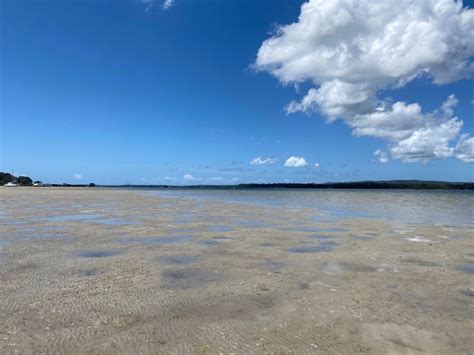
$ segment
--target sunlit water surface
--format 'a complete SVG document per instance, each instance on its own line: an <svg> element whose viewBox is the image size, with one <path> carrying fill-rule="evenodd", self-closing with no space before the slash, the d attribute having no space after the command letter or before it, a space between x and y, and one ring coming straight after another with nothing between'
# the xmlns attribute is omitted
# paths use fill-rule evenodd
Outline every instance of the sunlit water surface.
<svg viewBox="0 0 474 355"><path fill-rule="evenodd" d="M313 208L333 218L374 218L407 224L415 223L462 226L472 225L474 221L474 191L460 190L348 190L270 189L232 190L206 189L155 189L152 193L161 197L182 198L189 198L210 201L221 201L233 203L247 203L296 209L301 208Z"/></svg>

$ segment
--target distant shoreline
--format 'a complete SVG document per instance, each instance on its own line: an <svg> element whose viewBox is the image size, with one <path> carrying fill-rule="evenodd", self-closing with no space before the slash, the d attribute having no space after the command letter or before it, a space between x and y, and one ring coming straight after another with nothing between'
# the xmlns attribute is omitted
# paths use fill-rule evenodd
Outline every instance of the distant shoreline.
<svg viewBox="0 0 474 355"><path fill-rule="evenodd" d="M148 188L165 189L200 189L204 190L209 189L235 190L258 189L415 189L420 190L424 189L451 190L474 190L474 182L456 182L434 181L404 180L394 180L392 181L367 181L349 182L327 183L285 183L257 184L219 185L137 185L130 184L120 185L97 185L91 186L88 184L44 184L44 187L95 187L118 188L140 188L144 189Z"/></svg>

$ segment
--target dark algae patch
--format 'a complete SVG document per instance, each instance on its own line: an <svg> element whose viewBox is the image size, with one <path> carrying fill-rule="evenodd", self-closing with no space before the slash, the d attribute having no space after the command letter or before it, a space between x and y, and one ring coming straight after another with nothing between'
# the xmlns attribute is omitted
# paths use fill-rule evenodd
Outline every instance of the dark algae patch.
<svg viewBox="0 0 474 355"><path fill-rule="evenodd" d="M186 265L195 263L199 261L199 258L194 256L183 256L176 255L172 256L165 256L160 258L160 262L164 264L171 265Z"/></svg>
<svg viewBox="0 0 474 355"><path fill-rule="evenodd" d="M76 253L75 254L76 257L87 258L101 258L115 256L123 253L122 251L112 250L89 250L85 251L81 251Z"/></svg>
<svg viewBox="0 0 474 355"><path fill-rule="evenodd" d="M202 287L212 282L218 281L220 279L219 274L205 270L201 269L170 269L162 272L163 281L166 287L171 288L185 289L186 288Z"/></svg>
<svg viewBox="0 0 474 355"><path fill-rule="evenodd" d="M157 246L176 243L182 243L191 240L191 236L175 236L173 237L143 237L137 238L139 237L121 238L121 242L125 244L132 244L136 243L139 244L143 244L153 246Z"/></svg>
<svg viewBox="0 0 474 355"><path fill-rule="evenodd" d="M456 266L456 269L462 272L469 274L474 274L474 263L467 263L469 264L460 265Z"/></svg>
<svg viewBox="0 0 474 355"><path fill-rule="evenodd" d="M439 263L419 259L411 258L406 258L408 259L404 259L400 260L401 262L410 264L423 267L439 267L443 266Z"/></svg>
<svg viewBox="0 0 474 355"><path fill-rule="evenodd" d="M319 244L320 245L314 246L301 246L289 248L288 247L287 251L293 253L311 253L326 252L330 252L334 250L335 246L339 244L331 241L324 241Z"/></svg>

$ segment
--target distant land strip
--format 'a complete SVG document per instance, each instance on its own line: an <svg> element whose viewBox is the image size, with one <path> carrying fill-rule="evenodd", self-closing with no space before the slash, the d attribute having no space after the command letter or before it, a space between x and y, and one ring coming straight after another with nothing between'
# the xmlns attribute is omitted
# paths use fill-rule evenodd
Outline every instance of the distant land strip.
<svg viewBox="0 0 474 355"><path fill-rule="evenodd" d="M11 174L0 172L0 187L10 182L23 186L62 187L96 187L119 188L140 188L197 189L227 189L231 190L246 189L438 189L461 190L474 190L474 182L457 182L435 181L411 180L362 181L346 182L306 183L270 183L266 184L258 183L252 183L232 185L136 185L132 184L116 185L97 185L94 183L83 184L55 183L44 183L40 181L33 181L30 177L24 176L17 177Z"/></svg>
<svg viewBox="0 0 474 355"><path fill-rule="evenodd" d="M145 188L159 188L182 189L272 189L441 189L474 190L474 182L455 182L433 181L403 180L395 180L393 181L368 181L325 183L279 183L259 184L255 183L232 185L189 185L185 186L175 185L123 185L103 186L106 187Z"/></svg>

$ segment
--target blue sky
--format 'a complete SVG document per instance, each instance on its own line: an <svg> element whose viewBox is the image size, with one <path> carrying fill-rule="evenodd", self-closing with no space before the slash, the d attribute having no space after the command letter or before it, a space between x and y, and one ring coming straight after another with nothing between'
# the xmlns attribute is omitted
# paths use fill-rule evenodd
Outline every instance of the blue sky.
<svg viewBox="0 0 474 355"><path fill-rule="evenodd" d="M303 1L289 0L177 0L164 10L162 1L114 0L61 1L57 0L6 0L0 2L1 42L0 170L22 174L48 182L69 182L113 184L174 184L264 182L313 182L382 179L474 180L473 164L460 159L461 135L466 135L466 143L474 132L473 118L474 100L472 76L464 73L455 79L439 83L432 77L441 76L431 62L421 62L432 75L421 75L400 85L366 79L360 84L380 101L387 99L387 114L395 112L394 102L418 103L422 110L422 116L439 109L452 93L457 102L447 120L454 116L463 121L461 129L440 156L417 159L407 154L405 140L369 133L359 134L361 128L353 123L356 114L373 122L374 111L343 113L341 119L331 116L327 103L317 97L310 108L300 104L308 91L339 79L332 77L321 79L330 70L314 71L317 64L311 64L305 73L294 74L290 59L262 56L261 47L273 53L296 42L306 44L296 33L279 34L277 26L298 23ZM263 41L281 36L278 40L264 48ZM299 164L287 163L290 157L303 158ZM290 114L287 106L294 100L296 109ZM307 49L319 54L320 47ZM425 127L416 126L409 134Z"/></svg>

